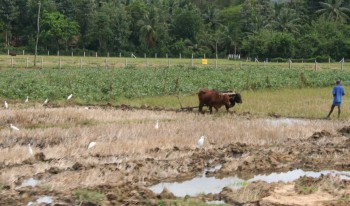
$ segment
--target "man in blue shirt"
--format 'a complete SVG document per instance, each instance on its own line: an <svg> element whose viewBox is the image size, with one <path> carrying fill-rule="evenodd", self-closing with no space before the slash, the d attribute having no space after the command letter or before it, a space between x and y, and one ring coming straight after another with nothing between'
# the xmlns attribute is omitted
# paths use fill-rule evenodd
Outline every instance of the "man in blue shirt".
<svg viewBox="0 0 350 206"><path fill-rule="evenodd" d="M336 80L336 86L333 88L332 93L334 98L333 99L333 103L331 107L331 109L327 117L328 118L330 117L331 113L332 113L335 106L339 107L338 108L338 118L340 117L340 113L341 113L340 107L342 102L342 96L345 95L345 92L340 80Z"/></svg>

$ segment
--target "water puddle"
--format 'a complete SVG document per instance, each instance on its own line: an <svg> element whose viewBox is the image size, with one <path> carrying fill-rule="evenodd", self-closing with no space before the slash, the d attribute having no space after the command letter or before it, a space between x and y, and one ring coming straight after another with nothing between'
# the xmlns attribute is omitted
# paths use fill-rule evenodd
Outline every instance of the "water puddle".
<svg viewBox="0 0 350 206"><path fill-rule="evenodd" d="M33 187L37 186L40 182L39 180L36 180L32 178L31 178L24 180L20 186L16 187L16 189L29 186Z"/></svg>
<svg viewBox="0 0 350 206"><path fill-rule="evenodd" d="M37 202L30 202L26 205L29 206L31 206L43 204L49 204L53 203L53 198L50 196L41 196L35 201Z"/></svg>
<svg viewBox="0 0 350 206"><path fill-rule="evenodd" d="M259 180L264 181L268 183L279 182L279 181L286 182L290 182L298 179L303 176L318 178L322 175L330 174L334 176L339 174L342 179L350 180L350 171L344 171L326 170L318 172L309 171L305 171L298 169L286 172L276 173L272 173L268 175L255 175L253 178L245 180L240 178L236 176L219 179L215 177L206 177L205 174L209 169L204 172L202 176L194 178L190 180L182 182L165 182L149 187L153 192L158 194L162 192L165 187L176 196L179 197L183 197L187 195L194 197L200 194L207 194L211 193L216 194L220 192L225 187L229 187L233 189L237 189L250 183Z"/></svg>
<svg viewBox="0 0 350 206"><path fill-rule="evenodd" d="M225 201L219 200L221 201L215 200L217 201L206 201L206 204L211 205L225 205L226 204Z"/></svg>
<svg viewBox="0 0 350 206"><path fill-rule="evenodd" d="M305 125L309 123L309 121L308 120L293 118L280 118L276 119L266 119L265 121L269 124L275 126L279 126L283 125L287 126L294 125Z"/></svg>

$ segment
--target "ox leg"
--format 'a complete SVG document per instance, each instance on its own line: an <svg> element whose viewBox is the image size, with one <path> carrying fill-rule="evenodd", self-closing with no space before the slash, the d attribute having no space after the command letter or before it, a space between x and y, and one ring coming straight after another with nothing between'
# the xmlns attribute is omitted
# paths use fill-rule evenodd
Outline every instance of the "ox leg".
<svg viewBox="0 0 350 206"><path fill-rule="evenodd" d="M212 106L209 106L209 109L211 115L212 113Z"/></svg>
<svg viewBox="0 0 350 206"><path fill-rule="evenodd" d="M203 114L204 113L203 110L203 106L205 105L199 104L199 112Z"/></svg>
<svg viewBox="0 0 350 206"><path fill-rule="evenodd" d="M229 112L229 108L231 108L229 106L225 105L226 111Z"/></svg>
<svg viewBox="0 0 350 206"><path fill-rule="evenodd" d="M216 111L217 114L219 108L215 107L214 107Z"/></svg>

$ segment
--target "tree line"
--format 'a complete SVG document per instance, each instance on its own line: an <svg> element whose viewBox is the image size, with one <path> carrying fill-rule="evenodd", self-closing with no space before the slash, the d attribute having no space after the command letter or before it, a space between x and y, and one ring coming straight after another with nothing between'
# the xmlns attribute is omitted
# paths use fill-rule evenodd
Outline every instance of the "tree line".
<svg viewBox="0 0 350 206"><path fill-rule="evenodd" d="M38 45L39 51L81 52L81 51L116 54L128 54L132 53L142 56L146 54L162 56L176 56L204 55L215 57L215 55L239 54L243 57L260 58L285 58L302 59L315 58L326 59L331 58L336 60L349 57L350 51L350 2L342 0L218 0L73 0L0 0L0 43L2 50L16 50L24 49L29 52L34 52L37 29L39 2L41 6L39 40Z"/></svg>

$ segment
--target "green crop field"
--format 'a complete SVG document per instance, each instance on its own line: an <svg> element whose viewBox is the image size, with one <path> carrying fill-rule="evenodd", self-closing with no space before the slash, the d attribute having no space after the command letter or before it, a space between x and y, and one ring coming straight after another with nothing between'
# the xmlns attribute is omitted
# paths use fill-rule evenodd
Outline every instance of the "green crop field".
<svg viewBox="0 0 350 206"><path fill-rule="evenodd" d="M147 105L168 108L179 108L178 96L181 99L183 106L194 106L198 104L196 94L201 88L224 90L234 90L242 93L246 103L241 106L241 111L248 111L263 115L276 112L283 115L290 116L317 117L321 115L328 106L330 89L336 79L342 79L344 85L350 85L350 70L341 70L336 68L337 64L319 64L317 72L313 68L313 64L295 63L292 68L288 68L288 64L276 63L244 63L241 70L238 62L225 60L233 65L219 66L196 66L180 65L181 61L190 61L182 59L174 66L162 66L167 59L157 59L159 66L149 67L130 65L122 68L102 67L81 68L78 66L64 67L60 70L56 67L46 68L12 68L2 66L0 72L0 99L19 103L29 96L31 101L42 102L48 97L53 104L63 104L67 96L72 93L74 97L72 103L79 104L104 104L108 102L112 104L127 104L135 106ZM302 101L309 102L317 99L323 106L317 111L305 114L305 110L312 110L311 106L303 109L295 107L290 111L281 111L280 107L299 99L297 105L304 107ZM256 105L271 105L270 109L262 108ZM102 63L103 58L95 58ZM65 62L73 57L66 57ZM277 104L282 99L283 105ZM275 101L275 106L270 103ZM289 92L279 92L284 90Z"/></svg>

